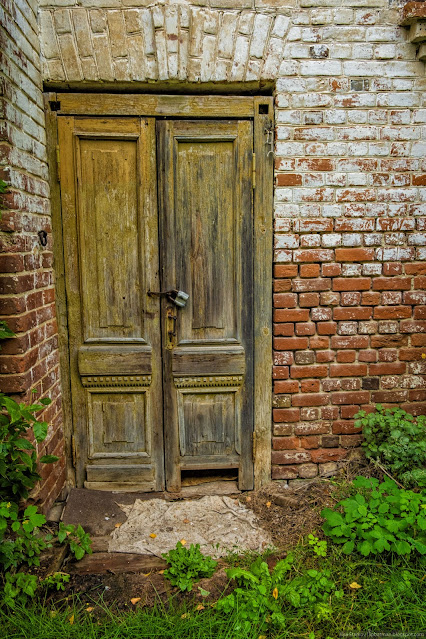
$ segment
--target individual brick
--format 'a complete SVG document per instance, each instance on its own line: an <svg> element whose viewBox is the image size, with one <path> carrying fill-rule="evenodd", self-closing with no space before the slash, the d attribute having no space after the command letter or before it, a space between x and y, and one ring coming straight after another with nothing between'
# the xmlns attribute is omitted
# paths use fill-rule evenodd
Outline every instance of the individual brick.
<svg viewBox="0 0 426 639"><path fill-rule="evenodd" d="M346 451L339 448L331 449L333 448L324 448L324 449L311 450L311 458L313 462L318 463L324 463L336 461L339 461L345 458L346 454Z"/></svg>

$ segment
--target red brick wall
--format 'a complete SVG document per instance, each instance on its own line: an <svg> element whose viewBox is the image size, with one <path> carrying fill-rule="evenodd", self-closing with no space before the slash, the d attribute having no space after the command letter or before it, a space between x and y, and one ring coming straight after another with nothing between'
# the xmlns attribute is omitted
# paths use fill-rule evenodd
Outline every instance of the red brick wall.
<svg viewBox="0 0 426 639"><path fill-rule="evenodd" d="M55 295L53 275L49 193L46 154L42 85L36 17L37 0L3 0L2 25L0 29L0 69L1 85L0 108L0 177L9 184L8 192L2 198L3 215L0 224L0 301L1 315L18 337L2 342L0 358L0 391L13 395L19 401L29 402L38 397L51 397L52 403L41 416L50 424L48 439L39 448L40 455L47 453L61 456L61 460L52 466L44 466L41 473L46 480L33 497L47 508L62 490L65 481L64 442L62 426L57 327L55 317ZM41 230L48 232L48 245L43 249L37 234ZM35 397L30 393L33 388L37 391Z"/></svg>
<svg viewBox="0 0 426 639"><path fill-rule="evenodd" d="M415 414L426 413L426 362L421 358L426 349L426 170L424 64L416 59L416 46L408 42L397 5L368 0L362 4L349 1L340 7L309 4L306 12L294 12L276 87L276 154L274 292L274 341L273 478L309 477L334 470L338 461L347 458L359 445L361 435L354 428L354 416L361 408L374 411L374 404L398 405Z"/></svg>
<svg viewBox="0 0 426 639"><path fill-rule="evenodd" d="M425 364L421 356L426 349L426 269L425 256L425 218L415 216L422 206L403 202L398 204L398 217L389 217L389 206L379 200L379 192L371 187L368 198L373 204L365 204L365 189L357 189L352 199L344 189L332 193L341 204L343 216L332 219L276 220L276 260L283 262L274 264L274 340L273 479L308 477L334 470L338 461L345 458L351 448L359 446L361 436L354 426L354 415L361 409L372 410L375 403L398 405L416 415L426 413ZM307 170L331 170L366 166L365 160L343 159L301 160L277 162L277 185L290 182L302 184L312 176ZM409 178L413 185L425 176L407 173L412 166L408 159L369 160L368 168L374 185L385 170L388 182ZM298 173L281 173L283 165L300 169ZM323 188L316 191L320 203Z"/></svg>

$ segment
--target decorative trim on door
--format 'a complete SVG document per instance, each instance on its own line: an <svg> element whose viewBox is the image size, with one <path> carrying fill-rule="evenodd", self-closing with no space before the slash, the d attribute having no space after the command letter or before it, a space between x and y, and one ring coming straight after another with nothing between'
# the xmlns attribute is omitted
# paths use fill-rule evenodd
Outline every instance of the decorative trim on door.
<svg viewBox="0 0 426 639"><path fill-rule="evenodd" d="M89 376L81 378L82 383L85 388L112 387L143 387L150 386L151 382L151 375L141 376L127 375L125 376Z"/></svg>
<svg viewBox="0 0 426 639"><path fill-rule="evenodd" d="M175 377L174 381L176 388L208 387L238 386L242 386L243 382L243 375L234 376L228 375L230 376L216 376L194 377Z"/></svg>

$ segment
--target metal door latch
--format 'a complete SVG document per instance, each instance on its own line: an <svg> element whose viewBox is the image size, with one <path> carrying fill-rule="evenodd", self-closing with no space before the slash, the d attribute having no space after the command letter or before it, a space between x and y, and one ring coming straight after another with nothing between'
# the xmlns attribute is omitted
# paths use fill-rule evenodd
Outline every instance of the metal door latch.
<svg viewBox="0 0 426 639"><path fill-rule="evenodd" d="M172 350L174 346L176 334L176 323L177 317L176 312L170 306L167 310L167 317L166 321L167 325L167 340L166 347L168 350Z"/></svg>
<svg viewBox="0 0 426 639"><path fill-rule="evenodd" d="M275 157L274 148L274 135L272 126L272 122L269 126L264 128L264 133L266 137L265 145L269 146L269 149L267 153L268 158L271 154L274 158Z"/></svg>
<svg viewBox="0 0 426 639"><path fill-rule="evenodd" d="M189 299L189 295L183 291L179 291L175 289L171 289L173 290L156 292L148 290L148 295L152 297L155 296L164 296L166 297L177 306L181 307L185 307L188 299Z"/></svg>

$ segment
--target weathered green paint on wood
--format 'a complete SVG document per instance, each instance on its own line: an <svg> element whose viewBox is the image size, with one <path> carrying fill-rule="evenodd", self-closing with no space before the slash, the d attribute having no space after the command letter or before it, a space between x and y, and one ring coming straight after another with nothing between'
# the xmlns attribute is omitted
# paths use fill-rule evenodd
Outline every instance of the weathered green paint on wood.
<svg viewBox="0 0 426 639"><path fill-rule="evenodd" d="M166 454L166 478L168 489L175 491L180 489L180 469L194 463L200 467L215 460L218 468L232 460L239 460L239 488L250 489L254 485L251 452L251 434L253 430L252 275L252 162L253 126L251 121L170 121L157 122L159 141L158 163L159 177L160 233L162 252L162 289L178 288L191 294L186 307L177 311L176 336L172 346L163 343L164 369L164 402ZM242 380L224 388L222 357L226 358L228 376L240 376ZM194 356L202 363L204 379L193 380L199 372ZM190 347L192 356L185 357L184 349ZM182 378L187 380L184 388L180 388ZM169 302L163 301L163 315Z"/></svg>
<svg viewBox="0 0 426 639"><path fill-rule="evenodd" d="M118 484L139 484L142 475L146 490L160 490L164 487L163 470L160 325L158 300L146 296L146 290L158 288L158 255L155 146L155 124L153 120L137 118L67 118L59 118L59 138L61 158L61 184L66 278L69 316L71 377L75 426L76 460L79 485L92 486L104 480L106 489ZM130 463L141 471L128 473ZM105 470L105 462L111 470L109 477Z"/></svg>
<svg viewBox="0 0 426 639"><path fill-rule="evenodd" d="M208 112L208 98L192 101L183 97L175 106L198 120L157 120L152 117L115 117L57 116L61 163L61 189L65 274L68 309L70 366L78 485L116 490L161 490L164 486L164 464L168 490L179 490L181 469L239 468L240 488L253 487L252 429L261 434L261 462L256 461L257 474L264 482L270 438L270 261L271 244L272 172L262 129L271 121L272 99L248 98L229 101L229 120L201 119L223 114L216 95ZM167 298L149 297L147 292L178 288L191 294L186 308L177 309ZM86 103L86 115L102 114L103 96L90 96ZM171 106L174 101L147 101L149 114ZM258 175L256 189L252 189L253 144L257 154ZM270 106L270 115L257 115L259 101ZM126 96L121 96L116 113L122 115ZM106 105L109 116L114 113L114 96ZM141 114L146 96L137 98ZM253 272L254 253L257 265Z"/></svg>

